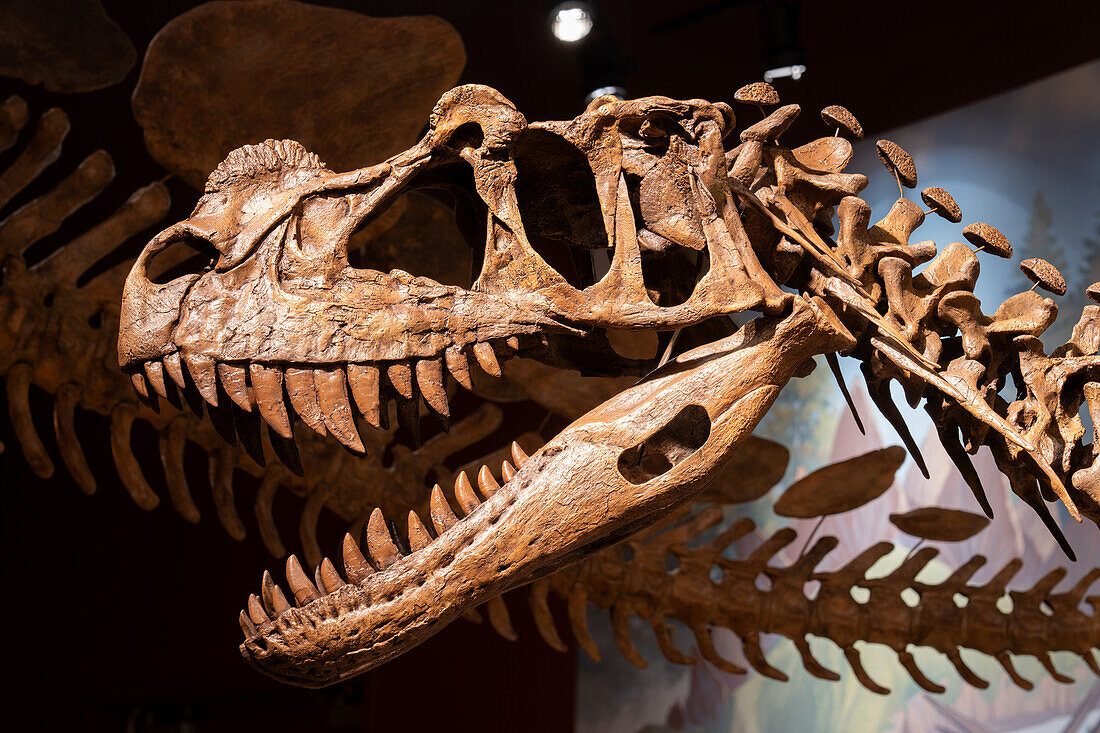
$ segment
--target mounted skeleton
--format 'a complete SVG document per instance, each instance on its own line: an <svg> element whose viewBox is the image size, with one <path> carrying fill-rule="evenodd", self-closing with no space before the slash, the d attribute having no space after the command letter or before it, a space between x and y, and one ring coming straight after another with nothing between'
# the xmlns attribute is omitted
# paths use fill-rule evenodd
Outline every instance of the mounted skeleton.
<svg viewBox="0 0 1100 733"><path fill-rule="evenodd" d="M351 402L370 425L380 426L390 396L407 431L416 433L420 398L445 424L450 416L443 369L469 388L472 356L485 372L500 374L499 358L519 355L591 373L644 373L655 364L618 357L606 340L606 330L700 331L746 310L763 314L734 333L685 352L577 421L535 453L499 488L484 489L462 520L433 495L434 539L414 513L409 519L407 555L397 547L380 512L367 525L369 561L345 541L346 583L330 566L311 583L294 560L287 568L298 609L270 589L250 607L243 654L263 672L297 684L320 685L369 669L410 648L471 608L629 536L696 496L754 428L788 380L804 373L816 354L849 353L862 361L876 403L916 450L889 396L889 381L900 380L912 402L924 397L949 451L982 501L967 454L989 444L1016 492L1049 518L1043 496L1059 497L1075 517L1100 518L1090 449L1077 415L1083 395L1096 404L1098 306L1088 306L1071 342L1048 358L1036 341L1057 308L1036 293L1015 296L989 318L972 295L978 261L965 245L907 244L925 212L904 197L874 226L858 194L867 178L842 172L852 148L838 136L790 150L776 143L799 111L790 104L741 132L741 145L725 150L735 117L727 105L653 97L629 102L601 97L572 122L528 124L507 100L487 87L465 86L443 95L423 141L379 166L335 175L294 142L270 142L234 151L212 176L192 216L152 239L125 283L118 354L140 394L166 393L166 376L182 389L193 385L212 406L229 399L242 411L264 417L275 452L292 456L292 411L318 433L331 433L354 452L364 450ZM347 239L410 188L444 191L456 201L460 223L482 248L477 279L468 290L398 272L382 273L348 266ZM154 256L180 240L196 241L214 255L211 269L156 283L147 273ZM613 253L605 275L575 252L605 248ZM1022 392L1010 405L997 395L1009 373ZM830 217L840 217L835 244ZM912 268L935 258L919 276Z"/></svg>

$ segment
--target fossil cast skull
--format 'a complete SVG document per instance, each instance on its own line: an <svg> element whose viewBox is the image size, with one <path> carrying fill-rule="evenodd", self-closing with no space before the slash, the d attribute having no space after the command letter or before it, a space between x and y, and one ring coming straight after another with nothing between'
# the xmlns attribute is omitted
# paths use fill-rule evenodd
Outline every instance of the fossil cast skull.
<svg viewBox="0 0 1100 733"><path fill-rule="evenodd" d="M929 266L929 277L906 270L935 257L935 245L907 243L925 213L904 198L873 227L858 195L867 178L843 172L852 148L842 138L825 138L792 150L777 143L800 110L789 104L740 132L740 145L728 145L736 122L729 106L697 100L600 98L572 121L529 124L507 99L487 87L464 85L443 95L419 144L375 167L337 174L291 140L236 149L211 176L192 216L154 237L127 278L120 319L119 360L141 393L169 379L214 404L227 399L268 422L272 444L291 439L294 416L356 452L364 450L355 413L377 427L393 397L403 424L415 433L420 399L445 423L449 415L446 375L469 388L473 359L485 373L500 374L499 359L520 355L589 373L641 374L657 364L621 358L608 346L607 331L680 331L750 310L760 313L738 331L684 352L572 424L498 483L456 484L461 520L438 490L432 495L431 532L414 512L398 542L377 511L366 527L366 556L349 536L344 545L345 578L324 563L311 581L292 557L287 574L296 607L271 585L250 600L243 655L272 677L307 686L325 685L371 668L419 643L468 609L584 557L651 524L697 494L751 432L788 380L804 373L816 354L849 353L864 362L870 384L888 386L878 405L893 422L888 383L896 378L974 446L988 443L1074 512L1096 506L1082 479L1087 451L1064 439L1054 445L1026 433L1015 411L978 393L1020 366L1018 351L967 351L972 381L960 382L953 373L963 348L954 330L990 329L978 305L950 310L951 294L972 289L977 270L974 254L949 247ZM398 270L386 273L349 266L347 241L408 190L427 191L454 204L458 225L474 248L476 276L468 287L436 282ZM210 253L210 267L173 278L150 278L148 269L156 255L180 241ZM1091 381L1097 366L1088 359L1078 371ZM609 251L606 273L589 255ZM833 212L840 215L838 242L831 241ZM1039 394L1042 369L1028 367Z"/></svg>

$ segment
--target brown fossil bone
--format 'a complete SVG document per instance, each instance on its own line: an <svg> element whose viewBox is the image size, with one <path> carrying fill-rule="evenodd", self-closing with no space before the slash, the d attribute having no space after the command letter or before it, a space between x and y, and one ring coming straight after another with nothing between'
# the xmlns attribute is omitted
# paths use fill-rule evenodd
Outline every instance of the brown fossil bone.
<svg viewBox="0 0 1100 733"><path fill-rule="evenodd" d="M930 211L953 223L960 223L962 216L962 211L952 196L945 189L938 187L929 187L922 190L921 197L925 204L930 207Z"/></svg>
<svg viewBox="0 0 1100 733"><path fill-rule="evenodd" d="M822 109L820 114L822 119L827 126L843 129L848 135L857 140L862 139L863 135L863 129L857 118L846 108L840 105L831 105Z"/></svg>
<svg viewBox="0 0 1100 733"><path fill-rule="evenodd" d="M753 104L761 107L768 106L777 106L780 102L779 95L772 85L766 82L754 82L745 85L736 90L733 97L735 101L746 104Z"/></svg>
<svg viewBox="0 0 1100 733"><path fill-rule="evenodd" d="M663 655L676 664L695 664L700 660L677 646L670 622L678 622L688 628L703 660L733 675L747 672L720 654L712 636L716 628L730 629L741 639L747 661L759 673L782 682L788 676L768 662L760 645L760 634L780 634L792 640L808 673L834 682L842 676L817 660L807 640L811 635L839 645L859 682L875 693L889 693L864 668L855 642L881 643L891 647L916 683L929 692L942 693L944 688L919 670L910 648L924 646L945 655L967 684L983 689L990 685L965 663L959 651L964 648L997 658L1015 684L1030 690L1032 683L1015 672L1011 654L1038 658L1061 682L1069 680L1055 669L1049 655L1057 650L1077 654L1100 676L1095 654L1100 642L1100 624L1080 608L1082 600L1095 607L1096 596L1085 596L1100 574L1100 568L1084 573L1067 592L1051 592L1067 572L1059 567L1025 591L1005 590L1023 563L1012 559L989 582L977 586L969 581L988 562L981 554L971 558L940 584L915 580L937 555L936 548L923 548L886 574L868 578L868 571L894 549L888 542L871 546L836 571L817 570L839 543L832 537L823 537L789 565L775 562L782 551L796 544L797 533L786 528L753 544L754 524L743 517L704 543L696 541L721 521L723 512L712 505L693 514L686 506L627 541L629 560L622 546L611 547L535 583L525 590L538 632L546 643L561 652L567 648L547 599L553 595L564 601L573 638L595 662L603 657L589 630L588 604L610 612L616 647L629 662L644 669L648 663L631 638L631 615L650 624ZM266 590L263 604L252 594L241 620L246 638L263 638L265 629L284 627L283 617L301 613ZM315 592L338 596L345 580L326 558L312 587L304 584L304 573L288 563L288 585L308 604ZM344 568L349 582L358 582L375 571L350 535L345 540ZM506 615L493 625L504 637L515 638ZM902 597L905 590L919 592L922 604L912 608ZM445 531L458 520L443 498L438 511L449 513ZM1005 613L995 603L1007 595L1014 600L1012 611ZM733 544L750 547L732 558L727 550ZM855 600L855 588L871 592L865 601ZM806 594L809 582L820 584L815 594ZM676 570L666 569L670 557L675 559Z"/></svg>
<svg viewBox="0 0 1100 733"><path fill-rule="evenodd" d="M296 137L325 160L342 168L356 167L391 155L413 143L434 100L457 81L466 60L462 42L454 28L440 17L428 16L373 18L352 11L284 0L246 0L232 3L210 2L183 13L166 24L150 42L133 99L134 115L144 129L146 146L155 160L200 190L207 175L232 149L267 138ZM240 100L263 100L244 104Z"/></svg>
<svg viewBox="0 0 1100 733"><path fill-rule="evenodd" d="M1038 258L1024 259L1020 264L1020 269L1032 282L1046 290L1057 295L1064 295L1066 291L1066 284L1064 278L1056 268L1044 259Z"/></svg>
<svg viewBox="0 0 1100 733"><path fill-rule="evenodd" d="M955 542L967 539L978 533L988 525L990 521L988 517L961 510L938 507L922 507L903 514L890 514L890 521L899 529L907 534L923 539L944 542Z"/></svg>
<svg viewBox="0 0 1100 733"><path fill-rule="evenodd" d="M903 448L892 446L868 453L818 469L791 484L776 502L773 508L781 516L801 518L812 518L851 511L882 495L893 483L895 473L907 457Z"/></svg>
<svg viewBox="0 0 1100 733"><path fill-rule="evenodd" d="M304 426L295 424L297 458L307 476L298 476L273 461L272 441L264 439L259 456L267 465L260 465L243 449L246 434L260 440L261 432L250 433L244 410L236 415L241 447L228 452L214 425L181 405L179 393L188 382L182 363L168 359L161 370L145 369L143 387L160 405L134 399L130 376L118 372L112 355L117 341L118 305L130 260L95 274L94 266L164 216L169 194L159 182L137 190L122 206L48 256L28 262L26 252L83 207L92 206L115 174L110 156L100 150L83 161L55 187L0 219L0 242L4 257L4 277L0 287L0 373L4 376L11 421L18 439L18 449L38 476L54 474L58 457L83 491L93 494L98 484L84 455L94 440L75 420L81 412L99 413L110 423L113 457L131 495L145 508L153 508L165 495L182 518L195 523L200 517L193 493L196 478L183 469L186 446L197 447L208 456L210 477L224 510L249 477L259 481L247 518L223 510L217 518L239 537L243 528L253 527L272 554L282 557L290 540L279 535L273 516L273 503L281 490L295 496L299 513L299 536L293 540L311 563L321 558L316 528L322 511L330 511L355 528L375 506L392 515L428 507L425 486L453 481L454 473L444 462L482 440L501 425L501 411L491 403L455 417L449 434L430 437L417 449L396 440L396 427L365 433L370 460L356 460L334 443L311 438ZM70 125L64 111L53 108L31 123L30 135L9 168L0 174L0 202L15 196L52 165L72 166L60 153ZM412 201L402 216L418 217L414 225L405 223L385 235L386 243L371 243L371 255L405 249L417 257L419 238L434 230L429 222L439 207L425 200ZM31 418L29 392L32 386L52 396L58 456L51 455ZM157 430L163 476L145 472L138 463L126 431ZM24 128L29 117L26 102L14 96L0 106L0 132ZM182 249L157 262L153 272L157 276L179 265L190 250ZM530 433L519 439L531 451L544 441Z"/></svg>
<svg viewBox="0 0 1100 733"><path fill-rule="evenodd" d="M466 610L519 585L525 584L592 547L632 532L653 515L700 492L716 467L743 441L778 393L778 384L827 338L843 346L845 332L823 330L818 319L835 317L804 301L789 319L754 321L730 338L680 356L655 375L591 411L531 456L508 483L460 521L447 520L437 524L437 540L408 556L392 559L384 550L370 552L378 572L275 619L242 644L245 659L269 676L307 686L325 685L369 669L415 645ZM775 343L783 343L784 353L768 352ZM744 379L749 364L755 365L750 382ZM774 329L791 329L776 341ZM773 364L770 374L759 367ZM571 476L567 485L557 478Z"/></svg>
<svg viewBox="0 0 1100 733"><path fill-rule="evenodd" d="M655 360L620 358L610 349L605 330L696 332L715 317L755 310L763 314L733 335L712 335L577 420L503 479L479 481L482 504L468 477L453 490L461 518L434 491L430 509L437 537L411 523L417 549L407 555L380 519L367 520L369 562L348 551L355 580L319 597L297 593L306 603L249 632L241 653L270 676L308 686L322 685L383 663L475 607L649 526L705 488L787 380L808 373L810 356L837 350L860 360L872 399L898 430L921 470L928 471L889 390L896 380L913 406L923 402L965 476L970 452L987 444L1018 495L1039 513L1068 554L1072 553L1045 503L1057 497L1075 518L1099 518L1091 462L1076 413L1085 397L1076 385L1100 381L1092 327L1095 314L1087 310L1072 343L1048 356L1036 342L1057 308L1036 293L1013 296L988 317L973 294L979 260L965 246L910 241L926 212L902 196L876 224L858 195L867 177L842 172L850 156L842 139L789 150L776 140L798 109L788 104L735 138L729 107L700 100L598 98L575 120L531 124L496 90L468 84L443 95L420 143L373 167L337 174L297 143L271 140L235 150L212 174L192 216L154 236L127 277L120 318L119 363L148 394L147 376L180 364L211 408L259 389L270 408L264 419L278 432L291 414L358 451L353 402L369 423L381 388L396 397L408 431L421 397L446 419L440 388L448 371L462 384L474 362L487 374L502 374L501 362L518 355L591 374L642 374ZM472 287L446 285L399 270L386 272L349 267L348 243L356 229L414 190L445 189L460 213L478 272ZM211 264L158 283L149 269L161 252L191 239L214 255ZM915 186L915 169L892 147L884 157L898 174ZM1023 393L1011 404L998 395L1009 374ZM903 642L889 636L903 664L918 675ZM842 645L861 679L867 677L850 642ZM499 628L509 630L496 602L486 610ZM594 267L593 250L607 250L608 268ZM917 573L926 554L916 553L904 572ZM766 668L752 640L746 654Z"/></svg>
<svg viewBox="0 0 1100 733"><path fill-rule="evenodd" d="M979 250L983 250L1002 258L1011 258L1013 252L1011 244L1001 232L990 225L983 223L975 223L966 226L963 230L964 237Z"/></svg>
<svg viewBox="0 0 1100 733"><path fill-rule="evenodd" d="M134 65L136 55L132 40L107 14L100 0L7 0L0 8L0 75L19 78L31 84L40 84L50 92L76 93L93 91L120 82Z"/></svg>
<svg viewBox="0 0 1100 733"><path fill-rule="evenodd" d="M532 587L532 595L549 591L567 601L570 626L581 647L597 661L601 654L587 631L586 602L611 611L616 644L631 663L646 665L628 634L631 614L650 623L664 653L673 663L695 663L697 659L678 650L666 631L671 620L689 628L703 658L726 672L745 672L718 653L711 637L714 628L728 628L741 639L746 657L755 670L776 680L787 680L786 674L769 664L759 644L760 634L780 634L793 641L809 674L836 681L841 676L817 661L808 642L809 635L829 640L842 649L858 681L870 690L884 695L890 691L874 681L862 665L856 641L890 646L914 681L928 692L943 693L945 688L926 677L913 658L909 646L931 648L946 656L967 684L983 689L989 685L964 662L959 650L966 648L998 659L1015 684L1029 690L1033 684L1016 674L1010 655L1033 655L1060 681L1068 680L1055 670L1049 654L1061 650L1078 655L1100 676L1095 650L1100 646L1100 628L1095 611L1097 596L1085 596L1100 574L1100 567L1082 574L1073 586L1060 594L1051 591L1068 573L1058 567L1025 591L1005 590L1023 563L1012 559L987 584L975 585L969 581L988 560L977 554L938 584L916 580L939 552L930 546L916 552L886 574L868 578L868 571L895 548L884 542L871 546L837 570L822 571L817 568L839 544L835 537L822 537L790 564L773 564L780 552L796 543L796 532L784 528L735 558L725 551L732 543L746 543L754 525L749 519L739 519L706 543L688 543L721 521L721 513L711 506L689 516L680 511L665 524L631 540L629 561L619 547L608 549L549 578ZM561 641L547 609L537 627L548 644L557 648ZM920 594L920 603L912 608L902 597L907 588ZM1012 612L1004 613L995 603L1006 594L1013 599ZM865 602L856 600L852 591L860 587L870 592ZM813 580L820 584L815 595L807 594L806 585ZM676 570L667 570L667 558L675 558ZM1090 614L1080 609L1082 599L1094 610ZM756 580L767 576L766 591ZM961 606L955 599L961 596L969 601Z"/></svg>
<svg viewBox="0 0 1100 733"><path fill-rule="evenodd" d="M903 185L908 188L914 188L917 183L917 174L915 164L911 155L898 145L890 140L878 140L876 144L876 151L881 162L899 182L899 186Z"/></svg>

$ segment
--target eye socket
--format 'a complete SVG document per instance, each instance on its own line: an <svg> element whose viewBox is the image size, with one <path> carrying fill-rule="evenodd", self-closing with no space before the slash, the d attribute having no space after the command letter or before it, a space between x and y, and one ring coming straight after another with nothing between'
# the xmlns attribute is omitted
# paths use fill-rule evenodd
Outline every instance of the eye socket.
<svg viewBox="0 0 1100 733"><path fill-rule="evenodd" d="M204 272L212 269L221 254L210 241L190 233L185 233L176 238L154 255L147 266L147 276L154 283L165 284L182 276Z"/></svg>

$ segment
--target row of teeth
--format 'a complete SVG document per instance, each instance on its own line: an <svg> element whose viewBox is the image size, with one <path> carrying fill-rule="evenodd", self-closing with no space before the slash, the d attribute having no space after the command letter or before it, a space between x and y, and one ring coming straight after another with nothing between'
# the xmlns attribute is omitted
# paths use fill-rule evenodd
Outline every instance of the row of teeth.
<svg viewBox="0 0 1100 733"><path fill-rule="evenodd" d="M296 555L289 555L286 565L286 577L291 596L300 608L327 594L334 593L348 583L361 584L373 573L387 569L404 557L380 508L375 508L365 526L366 554L349 532L343 538L342 553L346 581L326 556L315 569L313 581L308 577ZM241 611L239 619L242 630L247 638L255 636L260 628L292 607L281 587L274 583L269 572L264 571L260 595L250 594L246 610ZM409 511L407 523L407 544L412 553L424 548L460 521L440 488L436 483L430 497L430 517L435 533L434 538L415 511ZM478 473L476 491L465 470L459 474L454 484L454 494L464 519L503 487L484 464ZM501 473L504 484L509 482L528 457L517 442L511 444L512 462L502 461ZM494 626L507 620L507 612L501 599L497 598L487 604L487 609ZM467 615L476 617L476 612Z"/></svg>
<svg viewBox="0 0 1100 733"><path fill-rule="evenodd" d="M255 408L271 428L283 438L292 439L293 435L286 399L302 421L322 436L330 433L351 450L362 453L364 447L356 426L348 392L365 420L374 428L386 427L388 394L391 390L397 397L399 418L411 408L414 421L419 419L419 395L446 428L450 407L445 383L444 370L469 391L473 385L468 357L463 349L452 346L441 357L376 364L351 363L318 367L270 366L258 363L243 365L218 362L208 356L196 355L181 356L178 352L145 362L142 370L131 375L134 388L143 399L150 399L150 388L163 399L169 398L166 376L182 390L186 388L184 365L201 397L213 407L218 407L218 382L233 402L248 413ZM501 369L493 346L487 342L478 342L469 349L481 369L492 377L501 377ZM509 348L518 349L518 342L513 336L507 342Z"/></svg>

